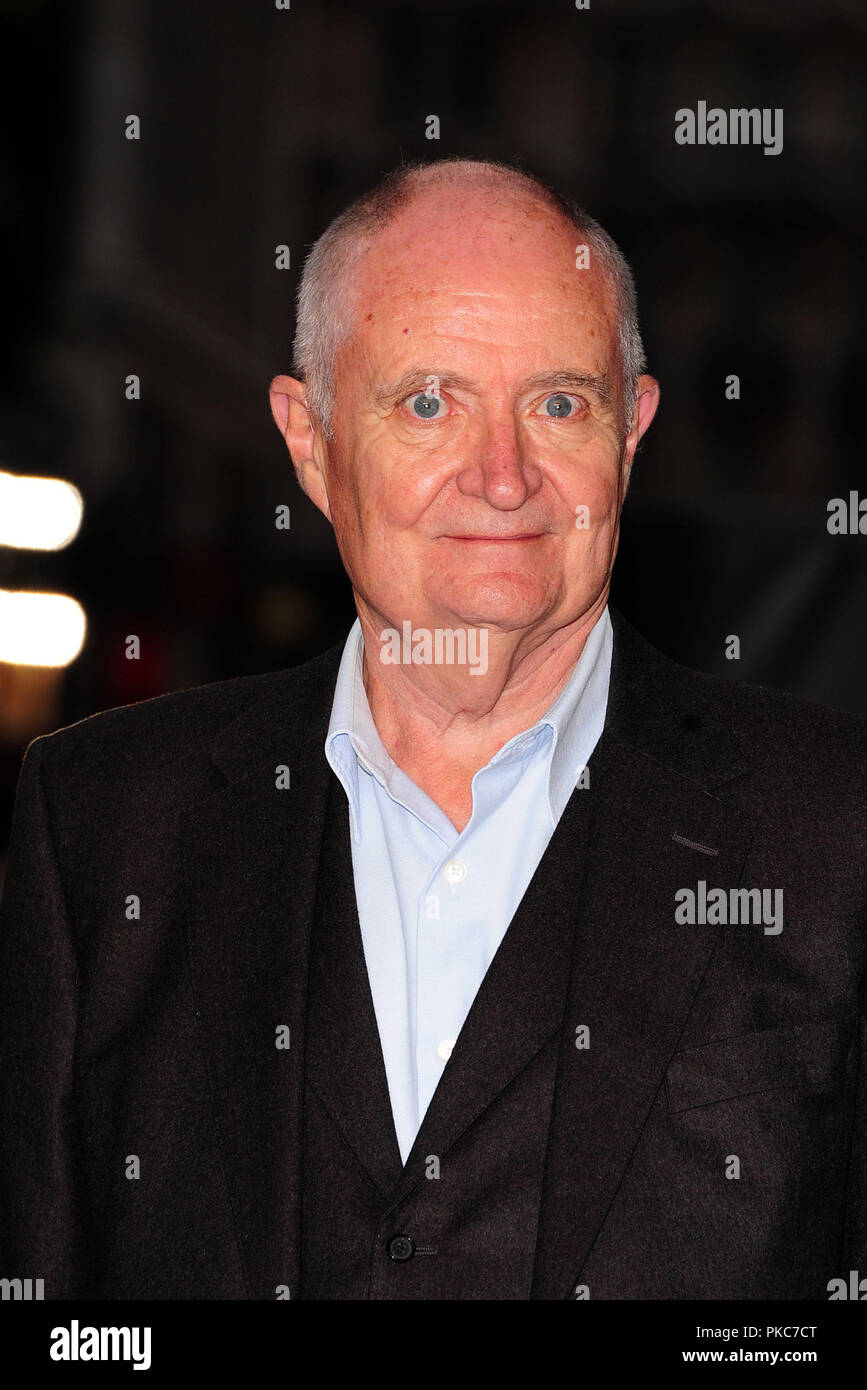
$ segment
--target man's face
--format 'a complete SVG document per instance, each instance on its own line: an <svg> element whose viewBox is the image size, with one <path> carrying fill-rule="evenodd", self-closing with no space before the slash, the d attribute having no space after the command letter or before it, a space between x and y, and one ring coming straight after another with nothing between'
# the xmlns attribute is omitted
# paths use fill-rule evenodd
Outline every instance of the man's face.
<svg viewBox="0 0 867 1390"><path fill-rule="evenodd" d="M380 236L363 262L353 332L338 354L334 382L333 439L320 443L322 472L338 546L357 596L377 626L487 626L502 632L548 635L592 610L606 590L616 550L620 510L639 428L623 439L615 312L603 277L595 267L576 269L576 235L538 205L441 188L412 203Z"/></svg>

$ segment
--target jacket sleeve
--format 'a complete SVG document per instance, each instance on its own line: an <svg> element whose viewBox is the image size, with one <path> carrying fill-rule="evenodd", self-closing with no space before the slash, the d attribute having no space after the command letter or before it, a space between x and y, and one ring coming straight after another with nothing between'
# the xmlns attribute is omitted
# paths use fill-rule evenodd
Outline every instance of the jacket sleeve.
<svg viewBox="0 0 867 1390"><path fill-rule="evenodd" d="M46 738L38 738L27 748L18 783L0 915L0 1278L43 1279L45 1299L96 1297L91 1272L91 1255L84 1222L84 1202L73 1083L78 1000L78 969L55 851L42 776Z"/></svg>

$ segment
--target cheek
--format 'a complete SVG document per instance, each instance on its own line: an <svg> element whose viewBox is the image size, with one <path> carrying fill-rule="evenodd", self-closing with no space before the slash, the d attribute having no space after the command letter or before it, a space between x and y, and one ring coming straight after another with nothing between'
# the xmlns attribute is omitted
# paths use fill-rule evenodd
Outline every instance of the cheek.
<svg viewBox="0 0 867 1390"><path fill-rule="evenodd" d="M404 538L409 542L413 528L428 504L412 477L387 466L381 455L366 452L344 476L334 474L334 504L332 508L334 527L344 553L353 556L355 566L372 567L381 574L390 573L394 565L406 567L406 555L402 560L398 558L405 549Z"/></svg>
<svg viewBox="0 0 867 1390"><path fill-rule="evenodd" d="M569 477L568 482L562 489L563 494L568 497L572 513L576 518L576 530L580 534L583 526L584 533L610 527L616 519L620 502L617 469L609 460L596 466L585 466ZM580 518L582 525L577 525Z"/></svg>
<svg viewBox="0 0 867 1390"><path fill-rule="evenodd" d="M386 529L400 530L413 526L423 515L442 487L451 470L441 451L399 448L392 439L383 438L377 447L366 448L364 457L359 461L357 496L359 508L367 526L372 527L378 523Z"/></svg>

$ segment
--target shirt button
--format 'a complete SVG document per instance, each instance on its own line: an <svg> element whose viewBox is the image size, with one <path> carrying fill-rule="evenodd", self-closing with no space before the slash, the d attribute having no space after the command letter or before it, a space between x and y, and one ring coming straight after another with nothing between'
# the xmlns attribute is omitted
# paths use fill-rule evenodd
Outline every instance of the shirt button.
<svg viewBox="0 0 867 1390"><path fill-rule="evenodd" d="M440 1042L437 1049L438 1055L443 1061L448 1061L452 1053L456 1040L454 1039L447 1039Z"/></svg>
<svg viewBox="0 0 867 1390"><path fill-rule="evenodd" d="M467 876L467 868L465 864L459 861L451 861L445 868L444 872L446 880L453 885L461 882L465 880Z"/></svg>
<svg viewBox="0 0 867 1390"><path fill-rule="evenodd" d="M396 1262L405 1262L412 1258L415 1252L415 1247L412 1238L404 1234L392 1236L387 1242L386 1248L389 1258Z"/></svg>

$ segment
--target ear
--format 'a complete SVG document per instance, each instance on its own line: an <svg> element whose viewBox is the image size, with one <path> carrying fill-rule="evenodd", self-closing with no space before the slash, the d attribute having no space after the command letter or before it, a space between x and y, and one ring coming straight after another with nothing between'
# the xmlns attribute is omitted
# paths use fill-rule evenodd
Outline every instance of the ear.
<svg viewBox="0 0 867 1390"><path fill-rule="evenodd" d="M633 460L639 441L649 427L656 413L660 398L660 389L658 381L649 375L642 375L638 381L638 391L634 402L630 429L624 442L623 455L623 465L624 497L628 487Z"/></svg>
<svg viewBox="0 0 867 1390"><path fill-rule="evenodd" d="M316 431L306 400L306 390L304 384L290 376L278 375L270 382L269 397L272 415L289 451L300 487L330 521L331 517L325 476L322 465L321 441Z"/></svg>

